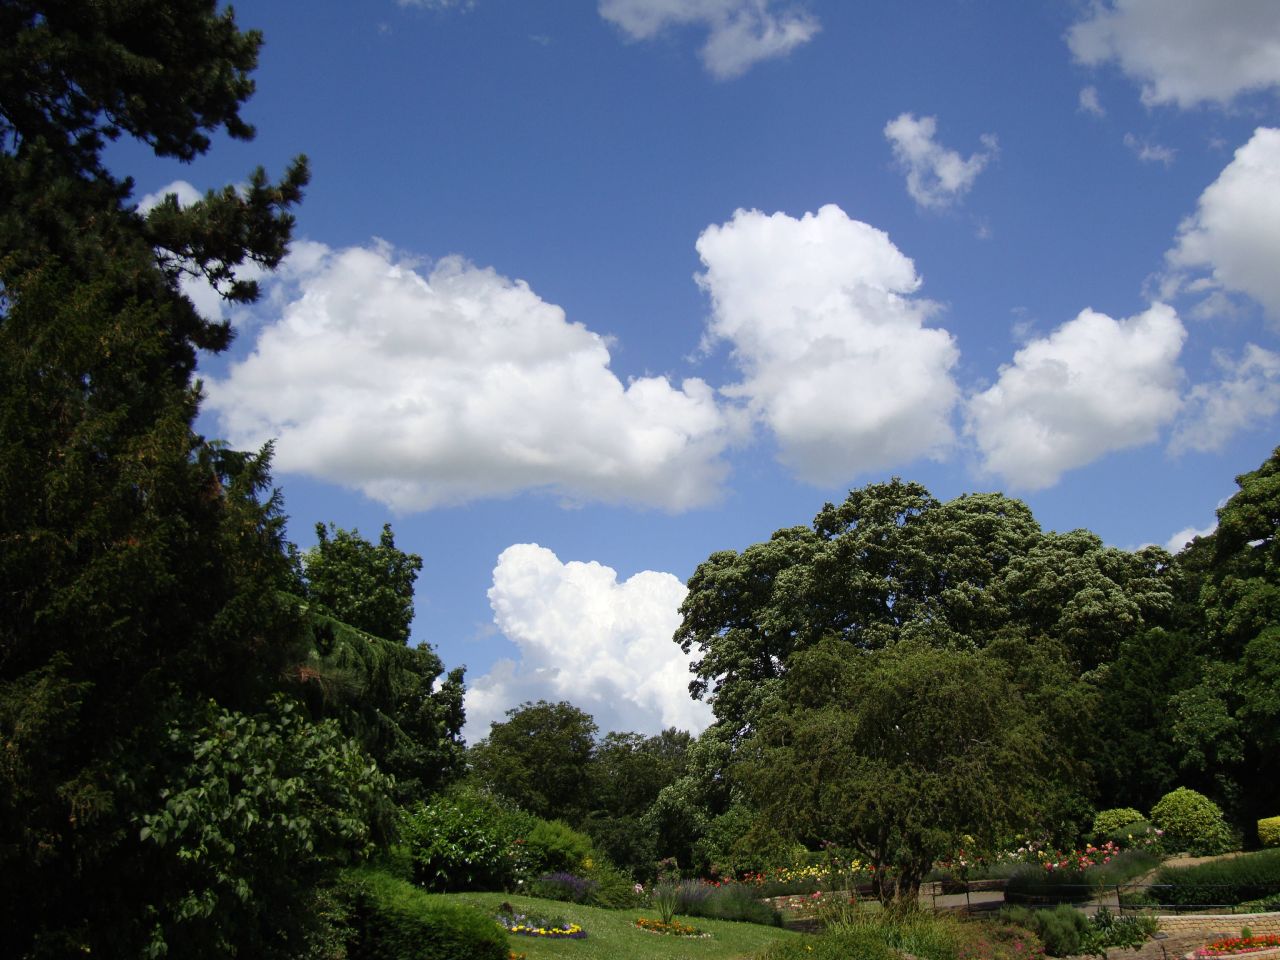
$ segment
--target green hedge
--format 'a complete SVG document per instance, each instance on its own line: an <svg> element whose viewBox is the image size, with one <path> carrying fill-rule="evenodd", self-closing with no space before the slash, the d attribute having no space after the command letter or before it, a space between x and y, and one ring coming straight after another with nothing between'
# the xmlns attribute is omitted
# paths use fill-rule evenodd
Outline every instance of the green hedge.
<svg viewBox="0 0 1280 960"><path fill-rule="evenodd" d="M1280 849L1264 851L1187 867L1164 867L1157 873L1152 893L1160 903L1170 905L1231 905L1268 898L1280 892Z"/></svg>
<svg viewBox="0 0 1280 960"><path fill-rule="evenodd" d="M1092 897L1095 885L1081 869L1065 868L1049 871L1040 865L1028 864L1018 869L1009 880L1005 890L1005 900L1010 903L1026 903L1032 905L1046 905L1088 901Z"/></svg>
<svg viewBox="0 0 1280 960"><path fill-rule="evenodd" d="M508 936L494 921L477 910L436 900L412 884L380 871L365 869L345 871L334 891L345 915L347 960L507 960L509 955Z"/></svg>

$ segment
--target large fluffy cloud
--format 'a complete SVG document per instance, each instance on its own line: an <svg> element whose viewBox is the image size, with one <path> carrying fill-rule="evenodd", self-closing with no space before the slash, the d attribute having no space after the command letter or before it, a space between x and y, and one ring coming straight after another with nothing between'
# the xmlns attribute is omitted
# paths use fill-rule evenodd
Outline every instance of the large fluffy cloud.
<svg viewBox="0 0 1280 960"><path fill-rule="evenodd" d="M996 138L989 134L981 138L986 150L964 158L956 151L943 147L936 139L936 117L923 117L918 119L909 113L903 113L885 125L884 134L892 146L895 158L905 172L908 192L919 206L937 208L948 206L968 191L997 150Z"/></svg>
<svg viewBox="0 0 1280 960"><path fill-rule="evenodd" d="M1218 380L1196 385L1187 396L1184 416L1177 426L1170 444L1172 453L1220 451L1237 432L1274 417L1280 409L1280 354L1249 343L1238 361L1220 353L1214 357L1222 375Z"/></svg>
<svg viewBox="0 0 1280 960"><path fill-rule="evenodd" d="M1088 17L1071 28L1066 38L1077 61L1091 65L1114 61L1142 86L1142 100L1149 105L1171 103L1186 108L1205 101L1227 103L1241 93L1280 86L1280 17L1274 0L1111 0L1096 0Z"/></svg>
<svg viewBox="0 0 1280 960"><path fill-rule="evenodd" d="M711 721L710 707L689 697L689 660L671 638L680 622L679 608L687 587L673 574L645 570L619 583L615 570L595 562L563 562L551 551L536 544L515 544L499 556L488 595L496 625L520 649L520 661L500 660L488 674L470 681L466 701L468 740L486 736L490 723L524 700L567 700L594 716L601 729L655 733L670 725L698 733Z"/></svg>
<svg viewBox="0 0 1280 960"><path fill-rule="evenodd" d="M1274 318L1280 319L1280 210L1280 129L1259 128L1248 142L1237 150L1232 161L1201 195L1196 212L1181 224L1175 247L1166 255L1169 266L1176 273L1207 271L1208 275L1192 285L1194 289L1216 288L1245 293L1259 301Z"/></svg>
<svg viewBox="0 0 1280 960"><path fill-rule="evenodd" d="M818 20L810 14L794 9L783 12L771 9L774 0L599 0L600 16L621 28L626 35L635 40L651 39L669 26L697 25L707 28L708 37L701 54L705 67L718 79L728 79L738 76L760 61L786 55L794 48L810 40L821 29Z"/></svg>
<svg viewBox="0 0 1280 960"><path fill-rule="evenodd" d="M1121 321L1088 309L1044 338L1034 340L1016 352L1013 362L1001 368L996 384L969 399L967 428L979 447L985 469L1001 475L1017 488L1036 489L1053 485L1064 471L1087 464L1105 453L1151 442L1178 413L1181 372L1177 362L1186 333L1174 310L1163 304L1155 304L1141 314Z"/></svg>
<svg viewBox="0 0 1280 960"><path fill-rule="evenodd" d="M209 402L232 443L249 446L277 437L276 462L280 470L300 472L354 488L398 510L413 510L536 489L552 490L570 498L639 503L678 511L714 499L725 470L721 457L726 425L709 386L693 378L677 389L665 377L645 377L623 384L611 370L606 341L580 324L567 322L561 308L543 301L525 284L455 258L444 259L425 275L384 248L331 250L312 243L289 268L297 284L278 318L261 329L251 355L232 366L227 378L208 383Z"/></svg>
<svg viewBox="0 0 1280 960"><path fill-rule="evenodd" d="M959 354L949 333L924 326L935 305L914 296L921 283L912 262L896 248L887 235L830 205L801 217L739 210L727 224L706 228L696 245L706 269L698 278L713 300L707 340L727 340L745 379L723 392L746 399L750 408L776 435L782 460L805 479L822 484L844 483L860 473L906 463L921 456L942 454L952 441L951 415L958 392L950 374Z"/></svg>

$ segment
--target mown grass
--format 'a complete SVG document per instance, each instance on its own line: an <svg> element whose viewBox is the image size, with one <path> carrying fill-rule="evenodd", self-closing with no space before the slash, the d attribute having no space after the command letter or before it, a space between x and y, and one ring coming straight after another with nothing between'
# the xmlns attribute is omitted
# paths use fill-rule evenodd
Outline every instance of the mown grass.
<svg viewBox="0 0 1280 960"><path fill-rule="evenodd" d="M712 935L701 939L665 936L644 931L632 925L641 916L658 917L656 909L610 910L563 902L495 893L433 894L441 900L474 906L493 916L504 901L520 912L560 917L581 925L589 935L584 940L557 940L518 936L509 937L511 948L533 960L697 960L741 960L754 957L772 943L806 937L791 931L750 923L683 917L678 918Z"/></svg>

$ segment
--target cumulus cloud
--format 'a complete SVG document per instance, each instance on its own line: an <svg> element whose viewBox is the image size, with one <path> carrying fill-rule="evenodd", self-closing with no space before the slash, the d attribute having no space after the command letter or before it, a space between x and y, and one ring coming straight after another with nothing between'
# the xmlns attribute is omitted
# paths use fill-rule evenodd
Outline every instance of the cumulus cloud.
<svg viewBox="0 0 1280 960"><path fill-rule="evenodd" d="M1119 321L1088 308L1046 337L1034 340L1016 352L1012 363L1001 368L996 384L968 400L967 430L977 443L986 470L1001 475L1016 488L1037 489L1054 485L1063 472L1086 464L1107 453L1151 442L1178 413L1181 372L1177 361L1186 333L1172 308L1158 302L1140 315Z"/></svg>
<svg viewBox="0 0 1280 960"><path fill-rule="evenodd" d="M1079 110L1096 117L1104 117L1106 112L1102 105L1097 88L1091 85L1081 89L1078 97Z"/></svg>
<svg viewBox="0 0 1280 960"><path fill-rule="evenodd" d="M1260 302L1274 319L1280 320L1280 188L1280 129L1259 128L1218 177L1200 196L1197 211L1180 225L1175 247L1165 255L1173 274L1173 287L1187 281L1186 274L1200 274L1188 290L1222 289L1244 293Z"/></svg>
<svg viewBox="0 0 1280 960"><path fill-rule="evenodd" d="M714 500L725 472L726 421L708 384L691 378L677 388L664 377L642 377L623 384L611 370L606 340L540 298L525 284L452 256L425 272L382 247L335 250L309 243L286 263L284 275L292 281L278 317L261 328L251 355L232 366L226 378L207 383L208 398L232 444L249 447L276 437L276 466L353 488L402 512L543 488L573 499L629 502L677 511Z"/></svg>
<svg viewBox="0 0 1280 960"><path fill-rule="evenodd" d="M1193 540L1198 537L1208 536L1216 531L1218 522L1215 521L1205 528L1197 528L1193 526L1189 526L1173 534L1164 545L1167 551L1174 554L1178 553Z"/></svg>
<svg viewBox="0 0 1280 960"><path fill-rule="evenodd" d="M1275 416L1280 409L1280 354L1249 343L1237 361L1222 352L1213 357L1223 376L1214 382L1198 384L1187 395L1184 416L1176 428L1169 447L1171 453L1220 451L1236 433Z"/></svg>
<svg viewBox="0 0 1280 960"><path fill-rule="evenodd" d="M713 300L706 342L727 341L745 379L722 392L745 400L751 413L765 423L778 440L781 460L801 477L817 484L842 484L858 474L944 453L954 438L950 421L958 391L950 373L959 355L949 332L924 326L936 305L914 296L921 283L911 260L900 252L884 232L850 218L836 205L800 217L740 210L726 224L706 228L695 245L706 269L697 279Z"/></svg>
<svg viewBox="0 0 1280 960"><path fill-rule="evenodd" d="M711 708L689 696L689 660L672 638L680 622L679 607L687 593L685 585L671 573L642 571L619 583L616 571L597 562L562 562L552 551L535 544L515 544L499 555L488 596L497 628L520 649L520 660L500 660L489 673L469 682L466 697L467 737L473 741L488 734L489 724L525 700L567 700L594 716L601 729L654 734L671 725L698 733L711 722Z"/></svg>
<svg viewBox="0 0 1280 960"><path fill-rule="evenodd" d="M965 159L957 152L944 147L935 140L937 123L935 117L916 118L911 113L903 113L885 125L884 134L891 144L896 161L905 172L908 192L920 207L939 208L948 206L967 192L998 149L994 135L983 135L981 141L986 149Z"/></svg>
<svg viewBox="0 0 1280 960"><path fill-rule="evenodd" d="M1124 145L1135 154L1140 161L1148 163L1160 163L1167 167L1171 166L1176 157L1176 149L1155 143L1139 138L1131 133L1126 133L1123 139Z"/></svg>
<svg viewBox="0 0 1280 960"><path fill-rule="evenodd" d="M817 18L800 10L776 11L773 0L600 0L598 10L603 18L619 27L632 40L649 40L669 27L694 25L706 28L708 35L700 54L704 65L715 78L723 80L738 77L760 61L784 56L814 37L821 27Z"/></svg>
<svg viewBox="0 0 1280 960"><path fill-rule="evenodd" d="M1126 74L1141 84L1144 104L1175 104L1185 109L1206 101L1225 105L1241 93L1280 87L1280 20L1274 0L1110 0L1095 0L1089 16L1069 29L1066 40L1076 60L1089 66L1115 61Z"/></svg>

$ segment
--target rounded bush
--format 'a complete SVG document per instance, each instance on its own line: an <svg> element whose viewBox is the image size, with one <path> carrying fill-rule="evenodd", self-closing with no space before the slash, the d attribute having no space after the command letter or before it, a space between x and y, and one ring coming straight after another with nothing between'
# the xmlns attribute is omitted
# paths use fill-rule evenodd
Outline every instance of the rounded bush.
<svg viewBox="0 0 1280 960"><path fill-rule="evenodd" d="M1130 825L1146 819L1138 810L1131 808L1113 808L1098 812L1093 820L1092 831L1095 838L1108 836Z"/></svg>
<svg viewBox="0 0 1280 960"><path fill-rule="evenodd" d="M1280 816L1258 820L1257 827L1259 841L1263 847L1280 847Z"/></svg>
<svg viewBox="0 0 1280 960"><path fill-rule="evenodd" d="M1165 848L1172 851L1185 850L1194 855L1207 855L1225 852L1233 848L1232 835L1217 804L1196 791L1181 787L1167 794L1152 808L1150 820L1164 832Z"/></svg>

